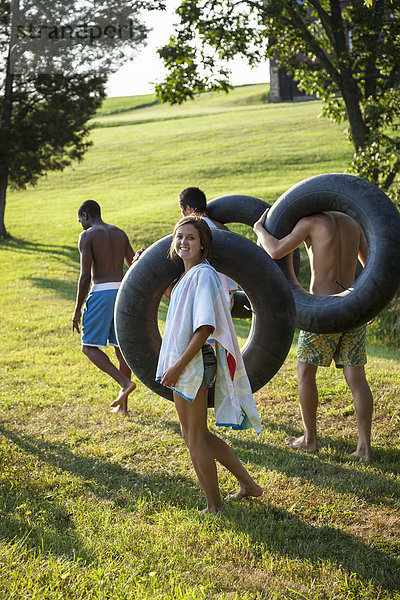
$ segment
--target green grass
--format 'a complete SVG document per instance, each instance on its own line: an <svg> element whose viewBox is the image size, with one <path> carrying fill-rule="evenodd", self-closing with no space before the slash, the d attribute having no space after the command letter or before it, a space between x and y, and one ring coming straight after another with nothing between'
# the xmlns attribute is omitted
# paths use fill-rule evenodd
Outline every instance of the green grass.
<svg viewBox="0 0 400 600"><path fill-rule="evenodd" d="M352 400L340 373L333 368L320 370L317 381L322 395L318 415L321 450L318 456L299 455L285 447L284 436L301 434L294 347L277 376L255 395L264 428L260 439L250 432L219 431L266 491L260 500L227 505L224 513L216 518L200 516L204 501L181 438L173 405L139 385L130 402L131 416L124 421L106 411L117 387L85 359L70 327L79 268L77 206L89 196L101 202L104 219L125 228L136 249L170 232L179 215L176 194L187 185L203 186L209 198L228 193L244 193L272 201L291 185L308 176L322 172L343 171L351 152L337 127L318 119L319 102L290 105L267 105L264 100L266 86L245 86L228 95L207 94L179 108L153 104L153 97L108 99L100 112L92 136L94 143L82 164L43 179L36 188L8 195L6 221L13 238L0 245L1 317L0 400L0 599L223 599L400 600L399 434L400 351L370 346L367 373L375 400L373 443L376 460L371 466L350 460L347 454L355 448L356 430ZM223 496L235 490L235 483L223 468L219 470ZM242 337L246 335L246 324L237 328Z"/></svg>

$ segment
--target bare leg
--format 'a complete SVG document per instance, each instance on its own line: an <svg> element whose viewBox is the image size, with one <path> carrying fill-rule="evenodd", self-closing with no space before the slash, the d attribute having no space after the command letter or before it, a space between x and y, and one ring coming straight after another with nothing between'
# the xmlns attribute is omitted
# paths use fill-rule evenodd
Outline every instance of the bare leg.
<svg viewBox="0 0 400 600"><path fill-rule="evenodd" d="M119 371L124 374L124 375L130 379L131 379L131 371L124 358L121 351L118 346L114 347L115 352L119 365Z"/></svg>
<svg viewBox="0 0 400 600"><path fill-rule="evenodd" d="M113 364L105 352L104 352L97 347L83 345L82 348L83 353L100 369L113 378L121 387L121 391L117 399L111 405L119 406L135 388L136 384L133 382Z"/></svg>
<svg viewBox="0 0 400 600"><path fill-rule="evenodd" d="M174 396L175 406L180 420L182 433L184 439L188 447L193 465L200 484L206 497L207 504L207 508L206 512L219 513L222 509L222 503L218 483L216 465L213 454L208 441L207 416L207 406L208 390L201 387L195 399L193 402L187 401L178 394L174 392Z"/></svg>
<svg viewBox="0 0 400 600"><path fill-rule="evenodd" d="M128 416L128 396L124 394L121 401L120 396L110 404L112 412L117 412L123 416ZM119 348L120 347L115 346L115 353L118 360L119 366L119 371L124 375L130 380L131 378L131 371L124 358ZM135 383L131 391L137 387ZM121 392L123 395L124 390L121 387Z"/></svg>
<svg viewBox="0 0 400 600"><path fill-rule="evenodd" d="M289 435L284 441L293 449L300 450L311 453L319 451L317 436L316 420L318 403L318 392L316 384L316 378L317 366L298 361L297 366L299 393L299 399L304 429L304 435L298 438Z"/></svg>
<svg viewBox="0 0 400 600"><path fill-rule="evenodd" d="M355 407L358 431L358 441L356 451L350 456L361 458L368 463L373 460L373 456L371 446L371 427L373 411L373 399L372 394L365 376L365 371L363 366L357 366L353 367L343 367L343 372L347 383L351 391Z"/></svg>
<svg viewBox="0 0 400 600"><path fill-rule="evenodd" d="M263 489L256 483L236 456L231 448L222 440L210 432L208 433L209 444L212 450L214 458L232 473L236 478L240 485L240 489L234 494L229 494L227 499L238 500L248 497L257 497L262 495Z"/></svg>
<svg viewBox="0 0 400 600"><path fill-rule="evenodd" d="M238 492L227 497L236 500L251 496L256 497L261 495L264 491L255 482L229 446L222 440L210 432L207 427L207 405L208 389L201 388L192 404L174 393L175 405L180 419L183 437L188 446L194 468L207 500L207 512L218 512L223 509L218 484L215 460L217 460L235 476L241 486Z"/></svg>

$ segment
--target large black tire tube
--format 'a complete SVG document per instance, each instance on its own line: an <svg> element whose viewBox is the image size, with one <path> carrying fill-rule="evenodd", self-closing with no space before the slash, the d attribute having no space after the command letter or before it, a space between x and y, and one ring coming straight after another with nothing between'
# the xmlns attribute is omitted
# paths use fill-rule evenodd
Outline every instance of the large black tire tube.
<svg viewBox="0 0 400 600"><path fill-rule="evenodd" d="M237 195L227 195L216 198L207 203L207 213L210 218L223 224L236 223L241 223L250 226L252 229L254 224L271 205L268 203L256 197L236 194ZM288 261L293 262L293 268L296 275L298 275L300 267L300 252L297 250L289 256ZM243 298L236 298L237 308L234 309L239 317L245 318L247 312L243 307Z"/></svg>
<svg viewBox="0 0 400 600"><path fill-rule="evenodd" d="M213 250L210 262L217 270L225 273L239 283L246 293L252 305L253 317L249 336L242 350L242 354L252 390L257 391L274 376L284 362L291 345L294 329L295 308L292 293L282 272L260 247L243 237L232 232L213 230ZM157 319L158 309L164 291L182 270L182 262L179 266L167 258L172 236L168 236L156 242L146 250L138 261L131 266L124 278L118 293L115 312L117 338L124 358L135 375L151 390L172 401L172 391L154 381L161 342Z"/></svg>
<svg viewBox="0 0 400 600"><path fill-rule="evenodd" d="M346 174L324 174L309 178L292 187L277 200L269 212L265 224L266 230L279 239L290 233L300 218L319 212L334 210L348 214L360 224L365 234L368 245L368 255L365 267L356 281L351 292L345 296L319 296L310 294L301 287L289 262L285 259L277 261L290 284L296 304L296 326L302 329L319 333L342 332L358 327L372 319L382 310L395 294L400 282L400 214L386 194L373 184L361 178Z"/></svg>
<svg viewBox="0 0 400 600"><path fill-rule="evenodd" d="M207 203L207 213L210 218L223 224L232 223L241 223L253 227L254 223L259 219L265 210L271 206L271 205L262 200L252 196L242 195L227 195L216 198Z"/></svg>

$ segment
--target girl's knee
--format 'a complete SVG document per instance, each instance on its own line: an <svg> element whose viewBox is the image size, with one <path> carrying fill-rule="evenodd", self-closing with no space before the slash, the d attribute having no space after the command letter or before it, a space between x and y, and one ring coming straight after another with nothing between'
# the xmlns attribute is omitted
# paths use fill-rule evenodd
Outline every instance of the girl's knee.
<svg viewBox="0 0 400 600"><path fill-rule="evenodd" d="M194 431L186 430L182 430L182 436L185 443L191 452L196 452L196 448L204 448L204 444L208 442L208 437L205 432Z"/></svg>

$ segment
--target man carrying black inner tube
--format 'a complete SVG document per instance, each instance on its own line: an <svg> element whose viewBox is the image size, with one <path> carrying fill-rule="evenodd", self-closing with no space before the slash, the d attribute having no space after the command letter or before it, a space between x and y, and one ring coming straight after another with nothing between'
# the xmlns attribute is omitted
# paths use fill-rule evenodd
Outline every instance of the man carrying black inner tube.
<svg viewBox="0 0 400 600"><path fill-rule="evenodd" d="M316 418L318 402L318 392L316 382L317 366L329 366L333 358L337 368L343 368L344 377L352 393L356 413L358 432L358 441L356 450L351 456L360 458L369 463L373 459L370 440L373 409L373 398L366 379L364 366L366 362L366 325L344 333L320 334L300 330L297 354L298 359L297 368L299 384L299 399L304 429L304 435L298 438L288 436L285 441L291 448L312 453L318 451ZM335 211L329 211L308 216L299 220L291 232L282 239L277 239L266 231L264 224L269 208L254 225L254 230L261 245L272 258L276 260L288 255L304 242L309 256L311 272L310 293L318 295L334 295L349 289L354 283L358 257L364 266L367 255L367 243L361 227L348 215Z"/></svg>
<svg viewBox="0 0 400 600"><path fill-rule="evenodd" d="M81 259L81 263L75 308L72 320L72 330L80 334L81 308L86 298L82 323L82 351L97 367L112 377L121 387L119 395L111 404L111 412L118 412L124 416L128 415L127 400L130 393L135 389L136 385L131 379L131 372L122 355L115 335L114 318L114 308L117 292L124 275L123 268L125 262L129 266L138 255L133 250L125 232L113 225L105 223L101 218L101 210L99 204L92 200L87 200L78 208L78 219L84 231L80 234L78 246ZM114 345L119 367L117 368L100 348L108 345ZM91 281L93 284L89 293Z"/></svg>
<svg viewBox="0 0 400 600"><path fill-rule="evenodd" d="M228 228L220 222L212 220L207 214L207 202L205 194L199 187L188 187L181 191L178 196L179 206L183 217L195 214L199 216L208 224L211 229L222 229L228 231ZM233 294L238 290L238 286L236 282L222 273L218 273L224 292L232 309L233 303Z"/></svg>

